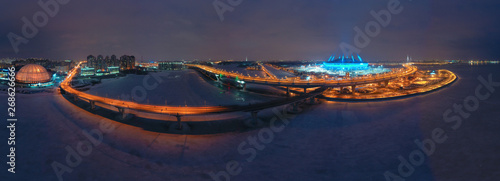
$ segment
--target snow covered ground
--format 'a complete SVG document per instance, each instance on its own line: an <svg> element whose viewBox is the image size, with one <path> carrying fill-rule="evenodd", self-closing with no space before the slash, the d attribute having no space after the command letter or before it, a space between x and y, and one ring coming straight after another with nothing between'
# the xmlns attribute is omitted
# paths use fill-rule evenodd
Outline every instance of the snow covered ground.
<svg viewBox="0 0 500 181"><path fill-rule="evenodd" d="M277 78L282 79L286 77L296 77L295 75L289 72L283 71L267 65L264 65L266 69L277 77Z"/></svg>
<svg viewBox="0 0 500 181"><path fill-rule="evenodd" d="M68 152L65 147L77 148L78 143L89 140L82 132L100 128L100 123L106 123L116 128L104 135L102 143L93 148L89 156L82 156L82 162L71 168L71 173L64 173L61 178L68 180L212 180L211 173L216 174L226 169L227 163L239 163L239 173L231 176L232 180L385 180L384 174L387 170L398 175L399 156L408 159L411 152L418 149L414 141L432 138L432 131L439 127L445 131L447 138L442 144L436 144L436 151L426 159L421 166L415 166L414 171L405 180L498 180L499 176L500 157L498 153L500 146L500 126L498 109L500 105L500 87L486 100L480 101L478 109L470 114L456 130L452 129L453 123L443 122L443 114L455 104L462 104L467 97L474 95L477 85L482 84L476 79L480 75L486 77L492 73L494 81L500 81L499 66L481 66L453 65L434 69L446 68L456 73L460 78L457 82L446 88L428 94L396 100L358 103L352 102L330 102L306 107L303 112L290 119L290 123L282 130L273 132L272 139L263 133L270 128L250 129L244 131L207 135L184 135L157 133L107 119L90 113L72 104L57 93L46 93L17 96L17 112L18 118L16 134L16 175L6 172L7 164L1 164L0 180L58 180L50 164L57 162L67 165L65 160ZM8 134L5 121L1 123L0 136L5 140L0 148L2 153L7 154L6 141ZM259 142L260 147L251 149L249 138L258 137L263 135L267 143ZM240 154L238 147L243 144L243 150L255 150L255 158L250 159L251 153ZM121 83L115 85L113 91L129 90ZM271 111L259 114L264 121L268 121ZM7 100L6 93L0 93L0 100ZM0 104L0 110L6 110L6 104ZM5 162L5 156L1 159Z"/></svg>
<svg viewBox="0 0 500 181"><path fill-rule="evenodd" d="M247 75L261 77L266 77L266 75L263 71L249 70L246 69L241 67L238 67L239 64L238 64L234 63L236 64L218 65L214 65L214 68L222 69L228 71L232 71L240 73L244 75Z"/></svg>

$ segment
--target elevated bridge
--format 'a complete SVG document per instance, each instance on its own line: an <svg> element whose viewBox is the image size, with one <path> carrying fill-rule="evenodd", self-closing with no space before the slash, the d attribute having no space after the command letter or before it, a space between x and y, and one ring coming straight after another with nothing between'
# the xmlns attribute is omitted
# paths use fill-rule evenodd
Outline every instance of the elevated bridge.
<svg viewBox="0 0 500 181"><path fill-rule="evenodd" d="M390 80L408 76L418 71L417 67L407 64L403 65L403 68L398 69L394 69L390 72L369 76L346 78L339 80L327 80L323 79L319 80L304 80L286 79L266 78L248 76L234 72L230 72L223 70L204 65L186 64L189 67L198 69L203 71L226 76L233 77L238 77L238 80L244 81L248 83L267 85L274 86L297 87L303 88L322 87L343 87L360 85L373 83L386 82Z"/></svg>

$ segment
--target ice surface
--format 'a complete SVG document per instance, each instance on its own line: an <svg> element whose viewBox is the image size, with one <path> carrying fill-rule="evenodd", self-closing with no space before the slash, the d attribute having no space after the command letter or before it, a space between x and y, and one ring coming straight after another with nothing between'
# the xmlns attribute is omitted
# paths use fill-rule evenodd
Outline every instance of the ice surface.
<svg viewBox="0 0 500 181"><path fill-rule="evenodd" d="M194 70L189 69L178 71L168 71L153 73L149 75L128 75L125 77L114 79L103 79L102 83L92 87L86 92L88 93L100 96L118 99L132 99L136 102L147 104L163 105L198 106L239 105L247 104L255 102L260 102L276 98L276 97L248 93L237 90L236 88L221 86L213 81L205 80L199 73ZM159 85L149 90L149 85ZM154 77L160 77L161 82L157 81ZM145 90L146 95L142 96L142 91L138 90Z"/></svg>
<svg viewBox="0 0 500 181"><path fill-rule="evenodd" d="M66 152L64 148L68 145L74 148L78 142L86 140L81 131L98 128L99 122L106 122L117 126L116 130L104 135L104 143L96 147L89 156L83 157L83 162L68 173L63 175L64 180L211 180L208 173L224 170L228 161L235 160L242 164L242 172L230 180L385 180L382 174L386 171L397 172L399 154L407 158L410 152L417 148L413 140L431 138L432 129L441 128L447 132L448 140L436 146L436 152L425 161L407 180L498 180L500 161L498 153L500 146L500 125L499 119L500 93L497 89L489 99L480 102L479 109L463 122L461 127L456 130L451 129L451 124L443 122L443 113L455 104L462 104L466 96L474 95L475 87L481 83L476 79L478 75L486 76L493 74L493 80L500 81L499 66L481 66L455 65L447 67L431 67L436 69L446 68L456 73L461 78L449 87L428 94L396 100L363 103L345 102L332 102L306 107L304 112L296 116L284 130L275 134L273 140L260 151L252 162L247 162L248 155L240 155L237 150L238 146L250 136L258 136L260 129L212 135L186 135L162 134L123 124L94 115L73 105L59 95L47 93L28 95L17 95L17 114L19 120L17 124L17 174L6 173L7 164L1 164L1 180L57 180L51 166L52 161L65 162ZM2 121L1 135L8 135L5 121ZM112 91L131 90L125 87L115 87ZM2 92L0 100L7 100L7 95ZM2 143L2 153L6 153L6 143ZM0 110L6 110L6 104L0 104Z"/></svg>

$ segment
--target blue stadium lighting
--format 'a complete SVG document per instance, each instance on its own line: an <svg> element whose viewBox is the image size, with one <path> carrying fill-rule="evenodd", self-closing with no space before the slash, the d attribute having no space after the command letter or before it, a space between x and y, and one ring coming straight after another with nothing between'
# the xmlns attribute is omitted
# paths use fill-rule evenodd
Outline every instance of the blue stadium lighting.
<svg viewBox="0 0 500 181"><path fill-rule="evenodd" d="M360 54L357 55L360 61L363 62L362 58L358 55Z"/></svg>
<svg viewBox="0 0 500 181"><path fill-rule="evenodd" d="M345 76L348 74L354 77L362 75L376 74L390 71L390 69L387 69L382 66L375 67L371 67L368 63L363 62L362 58L358 54L350 55L340 55L337 57L334 55L332 56L326 61L321 64L317 65L302 66L296 70L307 72L321 73L333 76Z"/></svg>
<svg viewBox="0 0 500 181"><path fill-rule="evenodd" d="M359 60L356 59L354 55L351 54L350 56L348 55L339 56L339 59L335 59L334 55L329 61L323 62L323 64L322 68L326 69L332 71L330 70L336 71L334 70L351 71L355 71L366 70L370 69L369 64L363 62L360 56L358 55Z"/></svg>

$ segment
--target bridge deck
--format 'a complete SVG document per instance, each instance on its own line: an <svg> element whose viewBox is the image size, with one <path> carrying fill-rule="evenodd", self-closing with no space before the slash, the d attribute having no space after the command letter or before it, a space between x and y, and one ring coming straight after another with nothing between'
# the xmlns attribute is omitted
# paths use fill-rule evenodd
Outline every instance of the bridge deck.
<svg viewBox="0 0 500 181"><path fill-rule="evenodd" d="M211 67L199 65L193 65L189 64L188 66L198 68L216 74L222 74L228 76L238 76L240 80L255 83L277 86L314 87L322 87L315 91L299 96L263 103L245 106L223 106L187 107L163 106L143 104L127 101L96 96L76 90L69 85L71 81L77 72L83 62L82 62L69 72L68 76L61 84L61 89L67 93L71 94L81 99L87 100L93 104L97 102L103 104L116 107L118 109L132 109L145 112L174 115L195 115L219 113L260 110L288 104L312 97L321 94L327 87L338 86L344 86L371 83L388 80L409 75L416 72L417 68L413 66L405 66L405 70L400 70L389 73L366 78L358 78L330 81L325 80L317 81L297 81L274 79L268 79L245 76L230 72L219 70Z"/></svg>
<svg viewBox="0 0 500 181"><path fill-rule="evenodd" d="M275 79L246 76L241 74L226 71L203 65L199 65L187 64L187 66L197 68L209 72L216 74L220 74L231 77L238 77L238 79L249 83L261 84L275 86L286 86L307 88L314 87L339 87L365 84L381 82L403 77L410 75L414 73L418 70L416 66L407 65L402 69L394 70L390 72L367 77L351 78L339 80L314 80L310 81L302 80Z"/></svg>

